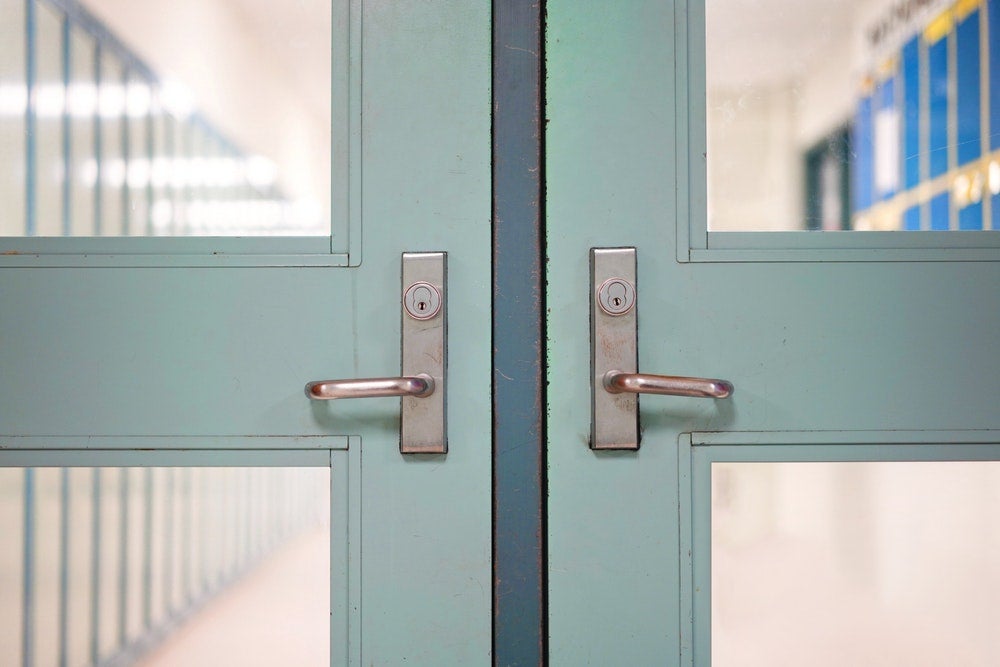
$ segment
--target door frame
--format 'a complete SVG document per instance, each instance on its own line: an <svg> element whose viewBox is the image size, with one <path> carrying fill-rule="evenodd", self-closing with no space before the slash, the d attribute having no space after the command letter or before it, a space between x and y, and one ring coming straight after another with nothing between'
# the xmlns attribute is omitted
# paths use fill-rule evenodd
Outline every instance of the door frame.
<svg viewBox="0 0 1000 667"><path fill-rule="evenodd" d="M544 75L543 30L544 1L520 0L493 0L492 170L493 190L492 320L493 494L493 661L495 665L541 665L547 661L547 570L545 509L546 431L546 356L544 262L544 187L543 160Z"/></svg>

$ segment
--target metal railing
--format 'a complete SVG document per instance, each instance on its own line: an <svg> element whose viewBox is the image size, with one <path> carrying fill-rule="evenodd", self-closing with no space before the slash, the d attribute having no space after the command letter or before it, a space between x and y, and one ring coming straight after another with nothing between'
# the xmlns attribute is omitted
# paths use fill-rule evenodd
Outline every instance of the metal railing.
<svg viewBox="0 0 1000 667"><path fill-rule="evenodd" d="M328 478L325 469L289 468L144 468L8 469L2 478L9 494L15 474L23 475L21 667L88 665L95 667L129 666L163 640L201 606L295 536L328 520ZM39 594L40 572L58 572L57 596ZM43 619L47 629L55 628L55 636L39 635L38 620ZM58 513L58 533L51 523ZM49 538L39 538L44 529Z"/></svg>

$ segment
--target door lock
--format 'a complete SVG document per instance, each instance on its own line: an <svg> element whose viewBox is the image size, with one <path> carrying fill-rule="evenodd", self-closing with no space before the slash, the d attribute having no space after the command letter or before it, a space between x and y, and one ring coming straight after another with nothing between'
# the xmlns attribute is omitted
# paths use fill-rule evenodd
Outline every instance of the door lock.
<svg viewBox="0 0 1000 667"><path fill-rule="evenodd" d="M425 281L419 281L410 285L403 294L403 305L406 312L410 317L419 320L429 320L436 316L441 306L441 293L435 286Z"/></svg>
<svg viewBox="0 0 1000 667"><path fill-rule="evenodd" d="M402 257L402 286L401 347L401 377L330 380L311 382L305 386L306 395L312 400L326 400L399 396L401 401L400 452L405 454L422 453L447 453L446 386L447 357L446 252L404 253Z"/></svg>
<svg viewBox="0 0 1000 667"><path fill-rule="evenodd" d="M612 277L602 283L598 290L597 297L597 303L606 314L613 316L619 316L628 313L635 304L635 289L634 284L623 278Z"/></svg>
<svg viewBox="0 0 1000 667"><path fill-rule="evenodd" d="M592 248L590 253L592 295L591 300L591 365L592 409L591 448L607 450L636 450L639 446L639 426L638 393L721 399L729 398L733 391L733 385L725 380L643 374L638 373L636 259L636 248Z"/></svg>

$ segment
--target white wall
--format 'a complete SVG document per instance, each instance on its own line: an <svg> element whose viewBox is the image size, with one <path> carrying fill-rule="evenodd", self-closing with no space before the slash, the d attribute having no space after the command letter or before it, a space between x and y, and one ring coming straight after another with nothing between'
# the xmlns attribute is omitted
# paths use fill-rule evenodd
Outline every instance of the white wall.
<svg viewBox="0 0 1000 667"><path fill-rule="evenodd" d="M766 89L757 87L738 90L711 90L707 102L707 119L709 126L708 159L708 214L709 228L715 231L766 230L771 232L799 228L802 217L801 210L802 173L799 149L795 134L788 129L795 127L798 107L794 89L784 86Z"/></svg>
<svg viewBox="0 0 1000 667"><path fill-rule="evenodd" d="M22 236L24 220L24 188L25 166L23 158L24 152L24 121L12 116L4 108L0 117L0 155L3 155L6 163L0 171L0 202L2 206L0 213L0 236ZM0 0L0 7L4 20L0 20L0 85L12 85L23 84L24 79L23 64L24 45L22 4L11 0Z"/></svg>

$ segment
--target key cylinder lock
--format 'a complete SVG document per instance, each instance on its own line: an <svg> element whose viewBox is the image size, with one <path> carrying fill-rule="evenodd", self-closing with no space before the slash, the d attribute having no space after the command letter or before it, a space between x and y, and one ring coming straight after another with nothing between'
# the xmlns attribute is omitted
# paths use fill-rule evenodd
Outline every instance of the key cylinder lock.
<svg viewBox="0 0 1000 667"><path fill-rule="evenodd" d="M434 285L421 281L412 284L405 290L403 300L404 309L409 316L417 320L428 320L434 318L441 309L441 293Z"/></svg>
<svg viewBox="0 0 1000 667"><path fill-rule="evenodd" d="M618 316L626 314L634 307L636 300L636 292L633 283L621 277L613 277L604 281L598 289L597 302L602 311L611 316Z"/></svg>

